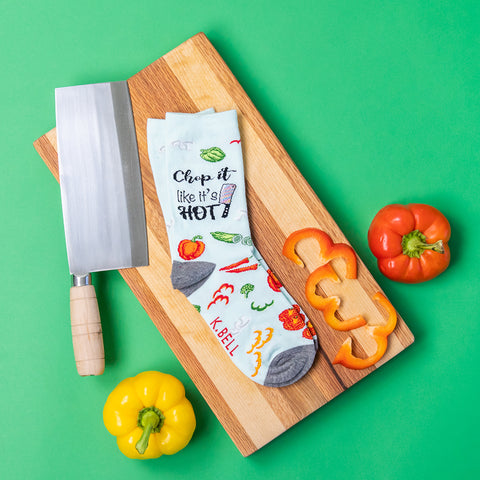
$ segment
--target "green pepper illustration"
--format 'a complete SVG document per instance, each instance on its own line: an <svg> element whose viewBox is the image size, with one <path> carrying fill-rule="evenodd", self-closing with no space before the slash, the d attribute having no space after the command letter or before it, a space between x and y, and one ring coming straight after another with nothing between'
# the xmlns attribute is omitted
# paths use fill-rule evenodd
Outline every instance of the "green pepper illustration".
<svg viewBox="0 0 480 480"><path fill-rule="evenodd" d="M224 242L228 243L232 243L234 244L240 242L242 239L242 235L234 233L230 233L217 231L215 232L210 232L210 233L214 239Z"/></svg>
<svg viewBox="0 0 480 480"><path fill-rule="evenodd" d="M262 311L269 307L269 306L273 305L274 301L273 299L270 303L266 303L262 306L258 306L254 305L254 302L251 303L251 309L254 310L258 311Z"/></svg>
<svg viewBox="0 0 480 480"><path fill-rule="evenodd" d="M218 162L224 159L225 157L225 153L218 147L211 147L207 149L201 149L200 152L200 157L205 160L211 162Z"/></svg>

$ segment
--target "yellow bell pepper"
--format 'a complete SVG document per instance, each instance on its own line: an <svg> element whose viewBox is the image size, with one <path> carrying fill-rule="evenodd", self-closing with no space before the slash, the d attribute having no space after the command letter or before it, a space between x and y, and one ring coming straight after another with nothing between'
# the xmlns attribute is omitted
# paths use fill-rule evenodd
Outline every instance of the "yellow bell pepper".
<svg viewBox="0 0 480 480"><path fill-rule="evenodd" d="M146 459L157 458L164 454L171 455L184 448L190 441L196 426L196 420L191 403L185 396L185 390L183 384L173 376L155 371L146 371L135 376L127 378L118 384L108 397L103 410L103 420L108 431L117 438L117 443L121 452L129 458Z"/></svg>

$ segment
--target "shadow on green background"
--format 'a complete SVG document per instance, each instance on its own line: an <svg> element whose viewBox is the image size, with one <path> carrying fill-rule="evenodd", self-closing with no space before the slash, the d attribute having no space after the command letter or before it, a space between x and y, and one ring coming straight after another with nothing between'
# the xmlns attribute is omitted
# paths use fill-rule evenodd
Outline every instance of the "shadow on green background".
<svg viewBox="0 0 480 480"><path fill-rule="evenodd" d="M0 476L6 479L89 478L273 478L378 479L478 477L478 447L479 350L478 205L480 134L480 4L473 1L404 2L246 1L233 5L228 2L89 1L72 4L55 0L15 2L1 1L0 31L2 75L1 212L3 259L1 374L2 378ZM249 458L241 456L118 272L97 274L108 368L101 378L80 378L76 374L71 345L68 297L69 282L58 186L31 145L33 141L54 126L54 87L126 79L200 30L206 33L414 333L415 345ZM101 413L107 395L121 379L154 368L177 376L185 385L199 422L191 444L178 455L153 461L131 461L123 457L103 425ZM452 224L452 265L443 275L424 285L401 285L381 276L365 241L369 223L379 208L393 202L431 203L445 214Z"/></svg>

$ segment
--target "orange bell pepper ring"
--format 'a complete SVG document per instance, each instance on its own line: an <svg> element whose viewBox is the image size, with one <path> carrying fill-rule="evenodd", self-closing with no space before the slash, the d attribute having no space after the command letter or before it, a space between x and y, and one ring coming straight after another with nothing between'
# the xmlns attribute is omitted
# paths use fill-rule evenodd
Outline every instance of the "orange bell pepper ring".
<svg viewBox="0 0 480 480"><path fill-rule="evenodd" d="M294 249L300 240L308 238L313 238L317 241L320 248L320 259L323 265L334 259L340 257L346 261L346 279L357 279L357 264L356 255L352 247L343 243L334 243L328 234L317 228L309 227L310 228L301 229L294 232L287 238L284 244L282 252L284 256L288 258L298 265L304 268L304 264Z"/></svg>
<svg viewBox="0 0 480 480"><path fill-rule="evenodd" d="M328 279L335 282L340 282L338 277L329 262L313 271L308 277L305 288L306 297L310 304L315 308L322 311L326 322L331 328L341 331L348 331L363 326L368 322L361 316L356 316L348 320L340 321L335 315L340 305L340 300L338 296L323 297L316 294L316 285L323 279Z"/></svg>
<svg viewBox="0 0 480 480"><path fill-rule="evenodd" d="M368 332L375 340L377 344L377 349L374 354L366 358L361 358L357 357L352 354L352 340L349 336L341 346L332 364L340 364L347 368L359 370L370 367L379 361L386 352L388 344L388 336L392 333L396 326L397 322L397 315L395 309L382 293L378 292L372 297L388 312L388 319L385 325L366 326Z"/></svg>

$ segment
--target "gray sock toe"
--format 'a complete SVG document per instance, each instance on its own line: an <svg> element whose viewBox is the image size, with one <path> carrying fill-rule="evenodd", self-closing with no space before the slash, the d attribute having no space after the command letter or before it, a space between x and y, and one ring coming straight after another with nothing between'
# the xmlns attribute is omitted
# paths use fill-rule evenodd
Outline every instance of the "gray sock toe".
<svg viewBox="0 0 480 480"><path fill-rule="evenodd" d="M298 346L280 353L273 359L268 370L264 385L272 387L280 387L289 385L295 382L304 376L310 369L314 361L316 353L316 349L314 345L310 345Z"/></svg>

